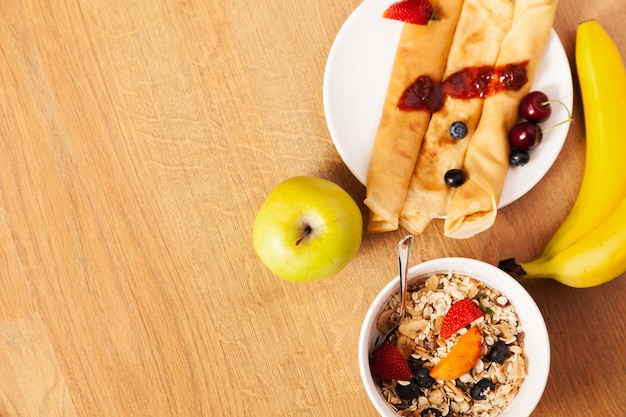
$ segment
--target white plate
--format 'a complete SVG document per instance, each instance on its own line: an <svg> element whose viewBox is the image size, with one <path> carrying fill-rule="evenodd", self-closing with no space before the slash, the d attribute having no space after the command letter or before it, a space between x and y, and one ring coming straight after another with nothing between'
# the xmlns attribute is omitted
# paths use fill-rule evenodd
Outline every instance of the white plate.
<svg viewBox="0 0 626 417"><path fill-rule="evenodd" d="M325 115L330 133L336 148L347 167L363 185L366 181L374 140L378 126L393 62L403 23L383 18L381 13L396 0L365 0L350 15L339 31L329 53L324 75L323 96ZM551 167L561 150L569 129L569 122L545 132L541 145L531 151L531 160L522 167L510 166L505 182L499 206L501 208L520 198L539 182ZM562 44L556 32L552 30L531 89L543 91L552 99L561 101L571 110L573 102L573 89L571 68ZM545 128L568 119L566 108L553 103L551 118L542 124Z"/></svg>

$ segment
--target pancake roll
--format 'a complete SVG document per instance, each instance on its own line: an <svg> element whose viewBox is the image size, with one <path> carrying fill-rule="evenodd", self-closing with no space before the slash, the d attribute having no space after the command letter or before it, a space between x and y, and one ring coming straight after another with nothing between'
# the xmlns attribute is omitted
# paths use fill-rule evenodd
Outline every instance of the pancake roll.
<svg viewBox="0 0 626 417"><path fill-rule="evenodd" d="M432 115L416 163L400 218L400 224L413 234L419 234L435 218L445 218L450 189L443 178L449 169L462 168L467 148L481 115L484 98L458 98L446 95L443 108ZM511 26L513 15L513 2L509 0L465 0L453 39L443 77L443 79L468 67L494 66L499 55L501 42ZM457 121L463 122L468 127L468 134L462 139L454 139L450 133L450 126Z"/></svg>
<svg viewBox="0 0 626 417"><path fill-rule="evenodd" d="M396 52L379 125L375 137L366 185L366 197L364 202L370 211L368 231L377 232L396 230L399 224L399 216L403 206L413 171L431 115L428 110L408 111L397 108L399 101L405 90L420 76L428 76L438 83L442 78L452 40L459 17L463 0L433 0L432 5L437 11L438 19L432 21L427 25L418 25L397 22L403 26Z"/></svg>
<svg viewBox="0 0 626 417"><path fill-rule="evenodd" d="M522 99L530 90L542 54L549 37L554 21L557 5L557 0L515 0L512 27L503 39L496 65L501 67L511 64L524 63L527 73L528 81L519 90L506 90L487 97L484 101L482 114L468 147L463 168L468 180L459 187L452 190L452 196L447 208L444 229L445 236L455 238L468 238L491 227L494 223L500 198L509 166L509 148L508 135L510 130L518 120L518 106Z"/></svg>

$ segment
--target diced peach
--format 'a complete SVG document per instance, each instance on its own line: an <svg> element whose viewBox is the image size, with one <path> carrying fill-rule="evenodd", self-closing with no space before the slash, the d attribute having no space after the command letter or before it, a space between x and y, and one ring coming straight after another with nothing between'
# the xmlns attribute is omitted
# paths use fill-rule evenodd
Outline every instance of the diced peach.
<svg viewBox="0 0 626 417"><path fill-rule="evenodd" d="M480 329L476 326L469 329L466 333L462 335L447 355L443 358L434 366L430 372L430 376L439 380L454 380L467 373L471 370L480 357L481 351L482 339Z"/></svg>

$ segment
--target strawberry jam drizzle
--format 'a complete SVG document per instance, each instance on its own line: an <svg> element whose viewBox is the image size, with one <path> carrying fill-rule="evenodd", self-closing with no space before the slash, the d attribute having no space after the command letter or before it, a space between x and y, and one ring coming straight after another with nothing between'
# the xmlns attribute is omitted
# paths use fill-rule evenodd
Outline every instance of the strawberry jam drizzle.
<svg viewBox="0 0 626 417"><path fill-rule="evenodd" d="M497 67L487 66L468 67L450 75L441 83L437 83L430 77L426 75L419 76L403 93L398 104L398 109L405 111L424 110L435 112L442 108L445 96L462 99L483 98L494 95L504 90L518 90L529 81L526 66L528 61L516 64L509 64Z"/></svg>

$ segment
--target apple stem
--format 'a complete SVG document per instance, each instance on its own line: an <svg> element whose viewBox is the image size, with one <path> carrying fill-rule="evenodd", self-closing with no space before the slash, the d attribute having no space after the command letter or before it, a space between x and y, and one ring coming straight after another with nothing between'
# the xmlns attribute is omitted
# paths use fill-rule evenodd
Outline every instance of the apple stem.
<svg viewBox="0 0 626 417"><path fill-rule="evenodd" d="M300 234L296 240L295 245L298 246L306 237L310 235L312 231L312 227L308 225L305 225L304 229L301 234Z"/></svg>

